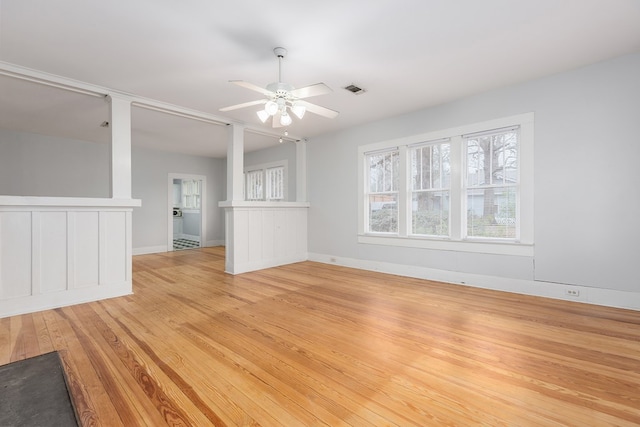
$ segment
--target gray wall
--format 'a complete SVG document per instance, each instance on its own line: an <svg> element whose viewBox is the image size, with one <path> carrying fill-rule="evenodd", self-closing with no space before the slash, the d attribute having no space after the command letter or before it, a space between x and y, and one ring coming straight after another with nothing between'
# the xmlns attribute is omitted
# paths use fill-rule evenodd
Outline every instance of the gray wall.
<svg viewBox="0 0 640 427"><path fill-rule="evenodd" d="M637 187L640 180L640 53L615 59L542 79L488 92L447 104L313 139L308 143L309 223L309 252L341 257L511 278L517 278L639 292L640 288L636 266L640 236L640 192ZM454 127L529 112L535 112L535 208L534 212L535 254L533 258L369 245L357 243L357 149L360 145Z"/></svg>
<svg viewBox="0 0 640 427"><path fill-rule="evenodd" d="M192 156L138 148L134 146L132 150L132 197L142 199L142 207L134 209L133 218L133 249L167 245L167 215L168 179L169 173L203 175L207 177L207 235L201 237L204 242L224 240L224 214L222 209L218 207L218 202L224 199L223 193L225 188L226 164L224 159L218 159Z"/></svg>
<svg viewBox="0 0 640 427"><path fill-rule="evenodd" d="M110 196L109 146L105 144L87 142L0 129L0 194L18 196L90 197L105 198Z"/></svg>
<svg viewBox="0 0 640 427"><path fill-rule="evenodd" d="M285 142L274 147L246 153L244 154L244 163L245 167L252 166L279 161L284 160L288 161L287 173L288 177L287 183L288 187L287 196L288 196L287 201L296 201L296 147L295 143Z"/></svg>

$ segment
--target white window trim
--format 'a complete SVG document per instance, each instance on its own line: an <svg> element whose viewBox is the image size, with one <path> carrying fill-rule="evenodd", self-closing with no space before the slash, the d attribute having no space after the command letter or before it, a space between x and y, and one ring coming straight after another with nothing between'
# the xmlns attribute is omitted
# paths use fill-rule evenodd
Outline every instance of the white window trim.
<svg viewBox="0 0 640 427"><path fill-rule="evenodd" d="M525 256L534 256L534 224L533 220L534 198L534 112L436 131L369 144L358 147L358 243L468 252ZM475 238L471 239L462 239L462 228L453 227L449 238L426 236L408 236L406 218L399 218L399 233L392 236L366 232L365 198L367 182L365 183L366 153L400 147L404 147L423 142L451 138L451 158L462 159L462 135L494 129L504 128L510 126L520 126L519 140L520 206L519 216L520 222L520 233L518 241L504 241ZM461 224L464 219L462 201L451 197L450 213L452 224ZM451 162L452 174L451 187L462 188L463 161ZM401 169L401 185L406 186L399 191L406 198L410 189L406 172Z"/></svg>
<svg viewBox="0 0 640 427"><path fill-rule="evenodd" d="M244 175L248 172L253 171L262 170L265 180L264 185L265 187L263 191L265 198L266 196L266 170L271 168L280 167L284 167L283 180L283 200L250 200L250 202L265 202L263 201L279 203L280 202L285 202L289 200L288 185L288 160L281 160L279 161L265 163L254 165L245 166L243 169ZM246 184L247 183L243 182L243 196L246 192Z"/></svg>

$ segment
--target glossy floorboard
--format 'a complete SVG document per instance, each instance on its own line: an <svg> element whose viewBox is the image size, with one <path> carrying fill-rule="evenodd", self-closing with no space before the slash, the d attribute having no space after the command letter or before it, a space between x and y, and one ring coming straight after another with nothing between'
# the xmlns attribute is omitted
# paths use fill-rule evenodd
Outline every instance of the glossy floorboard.
<svg viewBox="0 0 640 427"><path fill-rule="evenodd" d="M235 276L223 274L224 253L221 247L133 257L135 295L14 317L0 319L0 365L55 350L60 351L83 425L124 426L146 425L379 426L562 426L640 425L640 312L628 311L463 287L307 262Z"/></svg>

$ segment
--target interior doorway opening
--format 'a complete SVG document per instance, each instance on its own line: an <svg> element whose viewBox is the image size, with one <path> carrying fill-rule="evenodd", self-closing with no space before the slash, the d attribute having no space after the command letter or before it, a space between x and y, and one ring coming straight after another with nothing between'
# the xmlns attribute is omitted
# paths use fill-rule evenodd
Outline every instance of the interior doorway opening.
<svg viewBox="0 0 640 427"><path fill-rule="evenodd" d="M169 214L167 232L167 250L171 251L197 248L206 246L206 176L175 173L170 173L168 180L168 210Z"/></svg>

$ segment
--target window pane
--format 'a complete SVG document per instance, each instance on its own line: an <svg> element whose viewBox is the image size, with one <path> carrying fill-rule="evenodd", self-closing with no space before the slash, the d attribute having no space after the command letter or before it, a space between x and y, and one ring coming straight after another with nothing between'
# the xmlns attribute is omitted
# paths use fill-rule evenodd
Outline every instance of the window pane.
<svg viewBox="0 0 640 427"><path fill-rule="evenodd" d="M255 171L250 171L246 173L246 200L263 200L263 170L257 170Z"/></svg>
<svg viewBox="0 0 640 427"><path fill-rule="evenodd" d="M518 164L518 135L517 130L511 130L509 131L472 138L467 139L467 186L472 187L491 185L502 185L510 183L517 183L518 176L517 172Z"/></svg>
<svg viewBox="0 0 640 427"><path fill-rule="evenodd" d="M200 208L201 181L197 180L183 180L182 183L183 204L183 208L191 209L196 208Z"/></svg>
<svg viewBox="0 0 640 427"><path fill-rule="evenodd" d="M284 199L284 167L274 167L266 170L266 175L267 191L266 200L280 200Z"/></svg>
<svg viewBox="0 0 640 427"><path fill-rule="evenodd" d="M450 144L438 144L414 148L410 151L411 159L412 190L422 190L448 188L450 181Z"/></svg>
<svg viewBox="0 0 640 427"><path fill-rule="evenodd" d="M424 191L422 192L414 192L412 198L412 234L421 235L449 236L449 231L448 227L449 221L449 191Z"/></svg>
<svg viewBox="0 0 640 427"><path fill-rule="evenodd" d="M384 153L372 154L368 155L369 181L369 192L372 193L397 191L398 186L399 154L397 150Z"/></svg>
<svg viewBox="0 0 640 427"><path fill-rule="evenodd" d="M468 191L467 202L467 236L472 237L507 238L516 238L516 187L491 187L493 188L477 189ZM487 202L491 204L490 209L487 205Z"/></svg>
<svg viewBox="0 0 640 427"><path fill-rule="evenodd" d="M383 195L369 195L369 232L393 233L397 233L398 229L398 220L397 197L395 194L387 194Z"/></svg>

